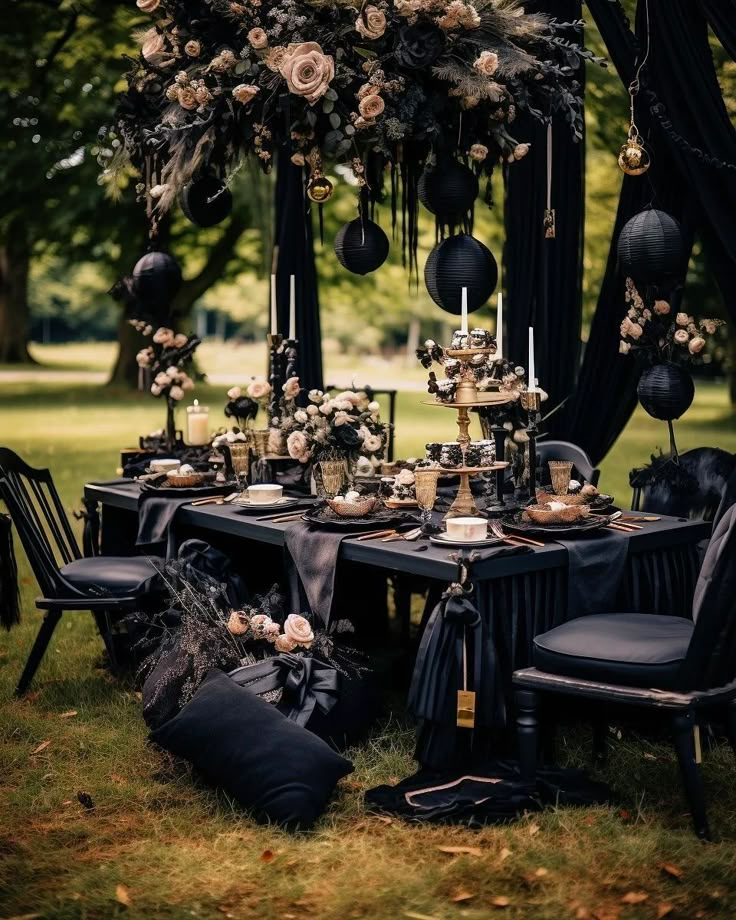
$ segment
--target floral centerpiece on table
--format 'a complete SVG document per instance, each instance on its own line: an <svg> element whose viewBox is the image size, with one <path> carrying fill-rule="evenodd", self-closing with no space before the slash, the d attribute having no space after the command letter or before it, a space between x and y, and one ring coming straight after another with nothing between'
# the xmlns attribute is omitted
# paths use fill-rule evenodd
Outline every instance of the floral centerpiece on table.
<svg viewBox="0 0 736 920"><path fill-rule="evenodd" d="M234 418L240 431L232 430L237 434L248 430L252 425L260 410L266 410L272 389L271 385L262 377L253 377L245 388L234 386L227 391L227 402L224 408L224 413L227 418Z"/></svg>
<svg viewBox="0 0 736 920"><path fill-rule="evenodd" d="M151 380L148 385L151 393L156 397L165 399L167 405L166 442L167 449L173 449L176 441L175 410L186 394L194 389L195 384L193 379L187 372L194 354L201 341L197 336L178 333L167 327L160 327L154 332L152 326L142 321L133 320L131 324L144 335L152 335L152 344L137 353L136 360L142 375L149 375Z"/></svg>
<svg viewBox="0 0 736 920"><path fill-rule="evenodd" d="M527 112L539 120L561 112L577 139L582 137L583 109L578 67L593 56L575 43L582 23L563 23L543 14L527 12L518 0L284 0L265 3L252 0L139 0L138 7L151 17L149 27L140 33L140 52L128 77L128 91L119 108L115 132L124 142L109 170L111 177L131 159L143 178L137 191L158 216L168 209L191 180L207 172L233 173L243 156L251 156L268 172L278 149L285 145L292 162L306 170L311 200L321 203L330 197L333 187L323 172L323 159L347 165L378 201L384 164L401 165L390 182L392 206L416 213L417 186L422 166L437 152L471 163L477 172L489 176L499 157L512 162L526 154L530 146L514 136L518 113Z"/></svg>
<svg viewBox="0 0 736 920"><path fill-rule="evenodd" d="M388 438L389 426L380 420L380 405L364 390L358 391L346 390L332 396L318 389L313 389L308 392L308 404L304 407L290 406L288 411L272 421L272 425L286 435L286 443L289 456L303 464L335 460L356 462L360 456L368 459L374 469L380 467Z"/></svg>

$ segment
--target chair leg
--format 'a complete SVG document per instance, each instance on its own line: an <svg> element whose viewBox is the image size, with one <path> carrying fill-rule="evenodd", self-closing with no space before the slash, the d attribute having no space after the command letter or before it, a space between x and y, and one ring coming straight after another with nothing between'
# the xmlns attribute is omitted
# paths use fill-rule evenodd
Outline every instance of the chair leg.
<svg viewBox="0 0 736 920"><path fill-rule="evenodd" d="M701 772L695 758L695 749L693 731L695 722L691 713L682 713L672 717L672 726L674 741L686 795L692 816L695 831L698 837L705 840L711 839L707 819L704 787Z"/></svg>
<svg viewBox="0 0 736 920"><path fill-rule="evenodd" d="M106 649L109 661L111 671L116 675L118 670L117 663L117 658L112 631L111 619L109 611L94 611L93 614L97 627Z"/></svg>
<svg viewBox="0 0 736 920"><path fill-rule="evenodd" d="M531 783L536 777L538 749L538 726L537 711L539 699L536 692L525 690L516 690L514 695L516 708L516 719L521 779Z"/></svg>
<svg viewBox="0 0 736 920"><path fill-rule="evenodd" d="M725 727L728 740L735 755L736 755L736 700L727 705L725 713Z"/></svg>
<svg viewBox="0 0 736 920"><path fill-rule="evenodd" d="M62 615L62 611L53 607L46 613L15 691L16 696L24 696L42 660L53 633Z"/></svg>

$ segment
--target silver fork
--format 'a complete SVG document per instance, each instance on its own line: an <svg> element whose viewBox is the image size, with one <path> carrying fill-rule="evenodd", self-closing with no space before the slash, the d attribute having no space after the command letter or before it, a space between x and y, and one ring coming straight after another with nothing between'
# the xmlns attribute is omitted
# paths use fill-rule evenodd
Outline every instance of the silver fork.
<svg viewBox="0 0 736 920"><path fill-rule="evenodd" d="M387 536L382 539L382 542L390 542L399 540L412 541L417 539L421 533L421 527L418 527L402 534L397 533L397 534Z"/></svg>
<svg viewBox="0 0 736 920"><path fill-rule="evenodd" d="M495 520L489 520L489 527L493 535L504 542L514 546L524 545L545 546L542 542L533 540L529 538L518 535L509 535L504 532L500 523Z"/></svg>

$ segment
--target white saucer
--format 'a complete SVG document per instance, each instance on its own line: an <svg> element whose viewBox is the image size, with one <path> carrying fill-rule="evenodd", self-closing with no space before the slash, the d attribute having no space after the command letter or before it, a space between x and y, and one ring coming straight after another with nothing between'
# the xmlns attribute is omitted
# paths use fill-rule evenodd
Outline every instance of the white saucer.
<svg viewBox="0 0 736 920"><path fill-rule="evenodd" d="M233 500L232 506L238 508L246 509L253 512L260 511L268 512L269 510L284 509L291 507L299 503L301 499L290 496L283 496L275 502L263 503L255 503L250 501L246 494L241 498Z"/></svg>
<svg viewBox="0 0 736 920"><path fill-rule="evenodd" d="M460 547L483 547L503 542L497 537L491 537L478 541L472 541L452 540L446 532L436 535L431 535L429 538L431 542L437 545Z"/></svg>

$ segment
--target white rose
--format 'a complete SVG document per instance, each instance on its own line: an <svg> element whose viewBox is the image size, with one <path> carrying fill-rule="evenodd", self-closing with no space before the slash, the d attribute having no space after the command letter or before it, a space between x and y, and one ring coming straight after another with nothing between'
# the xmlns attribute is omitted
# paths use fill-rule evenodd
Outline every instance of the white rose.
<svg viewBox="0 0 736 920"><path fill-rule="evenodd" d="M322 402L324 393L318 389L311 389L308 394L309 400L314 403L318 403Z"/></svg>
<svg viewBox="0 0 736 920"><path fill-rule="evenodd" d="M176 348L181 348L185 346L190 338L186 334L180 333L174 336L173 343Z"/></svg>
<svg viewBox="0 0 736 920"><path fill-rule="evenodd" d="M242 396L242 389L238 386L234 386L227 391L227 396L230 401L237 399Z"/></svg>
<svg viewBox="0 0 736 920"><path fill-rule="evenodd" d="M290 614L286 619L283 629L284 635L291 639L294 643L307 647L311 645L315 638L309 621L304 617L298 614Z"/></svg>
<svg viewBox="0 0 736 920"><path fill-rule="evenodd" d="M282 388L286 399L295 399L298 395L300 391L300 387L299 378L295 376L290 378L284 383Z"/></svg>
<svg viewBox="0 0 736 920"><path fill-rule="evenodd" d="M166 327L161 327L153 334L153 342L167 346L174 343L174 331Z"/></svg>
<svg viewBox="0 0 736 920"><path fill-rule="evenodd" d="M292 652L298 644L284 634L282 634L275 637L274 641L274 645L277 651L284 653Z"/></svg>
<svg viewBox="0 0 736 920"><path fill-rule="evenodd" d="M170 388L169 394L170 398L176 401L180 401L185 396L184 391L179 385L175 385Z"/></svg>
<svg viewBox="0 0 736 920"><path fill-rule="evenodd" d="M377 435L370 434L364 438L363 444L363 448L370 453L374 453L380 450L382 446L382 439Z"/></svg>
<svg viewBox="0 0 736 920"><path fill-rule="evenodd" d="M319 414L319 408L315 405L311 404L306 407L306 414L309 416L313 416Z"/></svg>
<svg viewBox="0 0 736 920"><path fill-rule="evenodd" d="M253 399L257 400L262 398L269 394L271 390L270 384L266 381L262 379L255 379L247 386L247 395Z"/></svg>
<svg viewBox="0 0 736 920"><path fill-rule="evenodd" d="M168 386L170 382L169 378L165 372L159 372L154 379L155 384L161 387Z"/></svg>
<svg viewBox="0 0 736 920"><path fill-rule="evenodd" d="M155 384L152 384L150 388L150 392L155 396L157 396L161 395L162 390L160 386L154 383Z"/></svg>
<svg viewBox="0 0 736 920"><path fill-rule="evenodd" d="M309 417L306 411L302 410L297 410L294 415L294 419L301 424L307 423Z"/></svg>
<svg viewBox="0 0 736 920"><path fill-rule="evenodd" d="M397 475L395 480L396 484L408 486L415 484L415 477L413 472L408 469L402 469Z"/></svg>
<svg viewBox="0 0 736 920"><path fill-rule="evenodd" d="M180 373L179 368L175 366L171 366L166 370L166 374L171 381L179 377Z"/></svg>
<svg viewBox="0 0 736 920"><path fill-rule="evenodd" d="M372 413L376 413L380 411L380 404L376 401L372 401L368 403L367 409Z"/></svg>
<svg viewBox="0 0 736 920"><path fill-rule="evenodd" d="M333 406L330 400L322 404L319 408L320 412L325 415L329 415L333 410Z"/></svg>

